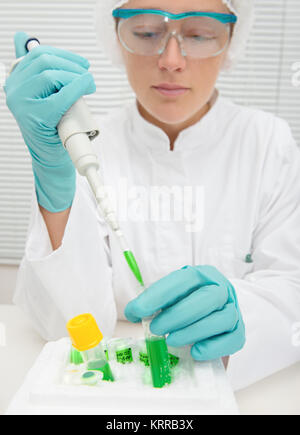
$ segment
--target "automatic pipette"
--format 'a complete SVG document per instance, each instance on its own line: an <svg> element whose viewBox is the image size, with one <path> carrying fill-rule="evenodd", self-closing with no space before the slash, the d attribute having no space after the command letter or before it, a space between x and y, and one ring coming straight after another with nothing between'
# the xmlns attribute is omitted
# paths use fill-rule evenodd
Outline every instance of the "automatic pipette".
<svg viewBox="0 0 300 435"><path fill-rule="evenodd" d="M116 218L116 214L111 206L104 187L99 171L99 163L91 143L94 138L98 136L99 131L87 106L83 98L80 98L63 116L57 127L58 133L63 145L69 154L71 159L79 174L86 177L93 192L98 206L98 213L102 212L103 217L112 230L118 240L126 261L139 284L139 293L144 290L144 283L137 263L132 251L129 249L128 244ZM160 337L155 337L150 331L149 325L153 317L142 320L149 355L153 381L154 386L162 387L166 383L170 383L170 372L167 348L164 336ZM26 42L25 47L28 52L34 49L40 45L39 39L33 38L29 38ZM19 58L13 63L10 73L14 70L15 66L23 59Z"/></svg>
<svg viewBox="0 0 300 435"><path fill-rule="evenodd" d="M79 174L86 177L93 192L98 205L98 213L100 209L105 220L111 228L118 240L126 261L135 277L141 286L144 285L140 271L133 253L130 249L123 233L118 223L115 212L111 206L104 187L99 171L99 163L96 155L92 147L91 142L94 138L98 136L99 132L87 105L82 97L64 114L57 127L59 136L62 142ZM41 42L36 38L29 38L26 42L25 47L28 52L39 46ZM13 71L16 66L24 57L20 57L14 62L9 73Z"/></svg>

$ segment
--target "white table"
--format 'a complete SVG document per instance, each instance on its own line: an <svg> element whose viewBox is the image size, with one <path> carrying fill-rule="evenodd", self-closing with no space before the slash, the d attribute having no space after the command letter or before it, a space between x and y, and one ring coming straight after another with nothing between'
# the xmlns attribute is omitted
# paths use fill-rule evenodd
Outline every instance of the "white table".
<svg viewBox="0 0 300 435"><path fill-rule="evenodd" d="M5 412L11 400L23 382L25 376L41 351L45 343L32 328L28 320L24 315L17 307L10 305L0 305L0 415ZM237 401L242 414L295 414L300 415L300 363L299 363L236 393ZM119 322L114 335L121 337L131 336L132 330L138 326L127 322ZM6 345L1 347L1 339L3 330L2 325L5 324L6 336Z"/></svg>

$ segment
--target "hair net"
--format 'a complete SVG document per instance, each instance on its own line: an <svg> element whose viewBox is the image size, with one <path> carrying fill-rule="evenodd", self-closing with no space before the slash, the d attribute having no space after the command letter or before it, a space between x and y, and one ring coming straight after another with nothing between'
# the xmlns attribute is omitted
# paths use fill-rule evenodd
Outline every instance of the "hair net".
<svg viewBox="0 0 300 435"><path fill-rule="evenodd" d="M116 34L114 17L112 15L113 10L126 4L129 0L97 0L95 14L95 26L98 42L105 55L109 58L113 65L119 67L124 67L124 63ZM238 16L238 20L236 24L226 59L223 66L223 70L231 70L234 68L244 52L249 35L254 19L254 0L222 0L225 5L234 13Z"/></svg>

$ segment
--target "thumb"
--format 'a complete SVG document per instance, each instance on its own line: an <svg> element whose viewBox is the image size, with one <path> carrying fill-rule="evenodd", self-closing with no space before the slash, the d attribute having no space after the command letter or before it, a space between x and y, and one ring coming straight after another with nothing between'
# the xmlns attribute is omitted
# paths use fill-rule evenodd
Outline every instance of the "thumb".
<svg viewBox="0 0 300 435"><path fill-rule="evenodd" d="M15 50L16 58L19 58L26 55L27 54L27 50L26 49L25 44L29 38L29 36L27 33L23 32L17 32L16 34L15 32L14 38Z"/></svg>

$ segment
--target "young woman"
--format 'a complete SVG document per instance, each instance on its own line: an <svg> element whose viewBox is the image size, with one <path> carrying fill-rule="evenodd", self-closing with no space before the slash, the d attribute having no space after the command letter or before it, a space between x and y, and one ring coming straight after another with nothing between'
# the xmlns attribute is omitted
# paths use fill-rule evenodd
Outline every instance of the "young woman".
<svg viewBox="0 0 300 435"><path fill-rule="evenodd" d="M104 180L115 200L122 228L138 261L147 290L136 298L136 283L128 268L114 235L97 212L95 201L85 179L77 174L58 137L56 127L61 117L80 96L96 92L87 60L70 52L42 46L27 54L6 82L7 104L17 120L32 157L35 186L26 251L20 267L14 301L28 313L40 334L48 340L66 335L65 325L68 319L83 312L92 312L106 336L113 332L117 318L137 322L143 317L160 312L152 322L151 329L155 334L168 334L167 343L173 346L191 345L191 355L198 361L230 356L228 370L234 388L241 388L299 360L300 348L292 345L293 326L300 318L300 180L300 155L287 122L269 113L238 105L220 95L215 85L221 71L233 67L245 44L252 20L253 4L248 0L137 0L124 1L100 0L97 10L98 33L104 49L114 64L123 66L136 97L134 101L97 119L101 135L94 142ZM15 38L17 57L24 55L24 42L28 36L19 32Z"/></svg>

